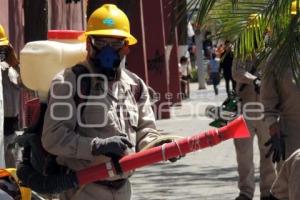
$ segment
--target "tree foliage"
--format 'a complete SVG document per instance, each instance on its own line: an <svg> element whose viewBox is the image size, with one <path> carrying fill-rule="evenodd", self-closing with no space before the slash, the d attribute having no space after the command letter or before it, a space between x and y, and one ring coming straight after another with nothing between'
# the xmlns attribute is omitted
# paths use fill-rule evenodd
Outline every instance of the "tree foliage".
<svg viewBox="0 0 300 200"><path fill-rule="evenodd" d="M187 6L192 12L196 24L204 25L208 23L214 23L217 29L215 38L229 38L234 42L235 48L235 55L240 59L244 59L250 56L255 52L260 57L258 64L267 60L266 73L268 74L272 73L279 77L288 68L292 69L296 80L300 81L299 72L299 51L300 45L299 24L300 20L299 9L299 4L300 0L190 0ZM266 31L270 34L270 38L266 41Z"/></svg>

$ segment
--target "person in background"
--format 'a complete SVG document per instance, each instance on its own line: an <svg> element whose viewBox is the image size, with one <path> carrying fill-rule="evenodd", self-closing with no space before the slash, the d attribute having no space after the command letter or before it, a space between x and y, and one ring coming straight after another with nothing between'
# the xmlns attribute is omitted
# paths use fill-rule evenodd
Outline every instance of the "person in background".
<svg viewBox="0 0 300 200"><path fill-rule="evenodd" d="M247 139L234 139L234 144L236 152L238 171L239 177L238 186L240 193L236 200L252 200L255 188L255 168L253 160L254 158L254 138L256 135L260 154L260 178L259 182L260 188L260 200L269 200L270 190L273 182L276 176L276 171L271 159L265 157L269 149L264 145L270 138L267 133L268 129L263 120L263 115L260 105L260 83L259 71L254 68L253 69L256 58L254 53L245 60L235 59L232 71L232 75L237 84L236 92L241 99L241 104L242 108L248 108L243 110L243 115L247 124L247 126L251 134L251 137Z"/></svg>
<svg viewBox="0 0 300 200"><path fill-rule="evenodd" d="M206 31L204 37L203 45L204 57L206 59L210 59L210 56L212 52L213 46L212 41L210 37L211 37L211 33L210 31Z"/></svg>
<svg viewBox="0 0 300 200"><path fill-rule="evenodd" d="M179 69L180 79L181 89L182 97L185 98L189 98L189 92L190 94L189 87L189 81L190 77L189 68L189 62L187 57L183 56L180 58Z"/></svg>
<svg viewBox="0 0 300 200"><path fill-rule="evenodd" d="M196 48L195 44L191 44L188 48L189 55L192 69L195 69L196 67Z"/></svg>
<svg viewBox="0 0 300 200"><path fill-rule="evenodd" d="M19 63L15 52L5 34L4 28L0 24L0 63L2 79L3 95L4 117L4 136L5 158L6 168L16 167L17 151L16 153L14 149L13 143L16 136L15 131L19 129L20 96L20 89L21 83L19 73L20 72Z"/></svg>
<svg viewBox="0 0 300 200"><path fill-rule="evenodd" d="M224 52L224 47L222 42L219 46L217 46L215 53L216 53L216 57L220 59L223 52Z"/></svg>
<svg viewBox="0 0 300 200"><path fill-rule="evenodd" d="M214 88L215 95L218 95L218 87L217 87L220 81L219 70L219 63L216 59L216 54L214 53L212 53L210 61L208 62L207 71L207 72L212 83Z"/></svg>
<svg viewBox="0 0 300 200"><path fill-rule="evenodd" d="M230 88L230 81L232 85L232 89L234 92L236 83L235 81L232 77L232 65L234 56L232 50L231 44L229 40L226 40L225 43L225 49L223 53L221 54L220 65L220 72L223 71L223 76L225 80L226 88L227 95L229 96L231 91Z"/></svg>
<svg viewBox="0 0 300 200"><path fill-rule="evenodd" d="M192 22L189 22L187 27L188 37L188 50L189 56L188 56L190 61L191 67L194 69L196 65L195 62L196 64L196 47L195 34L193 26L191 23Z"/></svg>

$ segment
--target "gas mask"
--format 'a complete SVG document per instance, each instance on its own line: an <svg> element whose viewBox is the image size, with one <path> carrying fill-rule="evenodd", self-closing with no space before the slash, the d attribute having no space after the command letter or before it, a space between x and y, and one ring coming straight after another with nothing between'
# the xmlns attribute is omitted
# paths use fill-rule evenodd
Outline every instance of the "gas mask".
<svg viewBox="0 0 300 200"><path fill-rule="evenodd" d="M109 82L110 81L116 81L120 79L121 71L120 65L121 61L121 57L119 53L120 50L124 44L125 43L121 43L123 41L119 41L118 44L111 43L104 46L100 48L96 46L95 42L92 42L92 46L95 52L95 55L93 59L92 59L94 63L96 72L100 73L106 76ZM103 43L105 43L104 40Z"/></svg>
<svg viewBox="0 0 300 200"><path fill-rule="evenodd" d="M119 67L121 60L120 56L118 51L117 51L113 48L109 46L104 46L100 51L96 51L94 62L96 69L99 73L101 73L105 75L109 81L118 80L120 75L119 76L120 71L120 67Z"/></svg>
<svg viewBox="0 0 300 200"><path fill-rule="evenodd" d="M7 55L7 51L6 48L0 48L0 62L6 61L5 60Z"/></svg>

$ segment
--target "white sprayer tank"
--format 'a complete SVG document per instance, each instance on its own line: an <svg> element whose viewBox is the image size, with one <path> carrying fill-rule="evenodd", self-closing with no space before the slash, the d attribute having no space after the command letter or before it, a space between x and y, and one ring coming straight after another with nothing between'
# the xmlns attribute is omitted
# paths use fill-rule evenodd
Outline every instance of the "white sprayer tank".
<svg viewBox="0 0 300 200"><path fill-rule="evenodd" d="M78 39L82 33L82 31L73 31L53 30L48 32L48 40L44 41L36 41L27 43L20 53L20 62L21 74L22 80L26 87L32 90L37 91L41 101L47 101L47 97L51 82L56 74L65 68L71 67L79 62L84 60L86 56L86 45Z"/></svg>

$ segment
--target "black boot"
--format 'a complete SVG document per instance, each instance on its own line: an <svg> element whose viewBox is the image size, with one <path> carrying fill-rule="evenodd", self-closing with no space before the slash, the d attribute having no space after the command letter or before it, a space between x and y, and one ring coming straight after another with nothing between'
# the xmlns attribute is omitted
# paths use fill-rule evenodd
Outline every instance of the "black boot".
<svg viewBox="0 0 300 200"><path fill-rule="evenodd" d="M271 194L270 193L269 199L264 199L267 200L280 200L278 199L274 196Z"/></svg>
<svg viewBox="0 0 300 200"><path fill-rule="evenodd" d="M252 199L243 194L241 194L236 198L234 199L236 200L252 200Z"/></svg>

